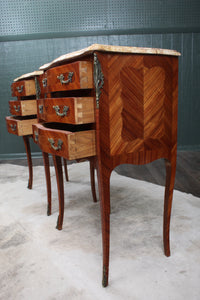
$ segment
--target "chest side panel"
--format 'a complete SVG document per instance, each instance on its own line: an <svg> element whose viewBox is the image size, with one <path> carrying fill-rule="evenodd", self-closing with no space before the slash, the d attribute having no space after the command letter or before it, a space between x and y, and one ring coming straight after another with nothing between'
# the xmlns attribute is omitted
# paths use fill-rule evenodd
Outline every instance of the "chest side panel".
<svg viewBox="0 0 200 300"><path fill-rule="evenodd" d="M172 127L176 125L173 121L173 109L174 101L178 101L174 94L175 87L173 77L178 75L174 73L173 62L173 58L167 56L147 55L115 55L110 57L108 67L109 85L109 108L110 130L110 155L119 155L123 153L128 153L153 150L166 152L171 150L172 145Z"/></svg>

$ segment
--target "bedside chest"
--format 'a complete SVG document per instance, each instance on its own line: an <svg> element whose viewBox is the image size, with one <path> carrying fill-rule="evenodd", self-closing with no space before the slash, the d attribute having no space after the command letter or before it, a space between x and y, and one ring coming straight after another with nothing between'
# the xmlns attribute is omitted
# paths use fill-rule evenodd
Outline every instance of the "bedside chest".
<svg viewBox="0 0 200 300"><path fill-rule="evenodd" d="M29 175L28 188L31 189L32 188L33 176L32 162L30 146L29 139L33 137L33 130L32 125L38 122L37 117L37 99L40 97L45 97L46 91L45 86L44 71L34 71L34 72L25 74L15 79L11 86L12 92L12 97L17 97L16 102L15 100L9 101L10 113L15 117L6 117L7 128L9 133L15 134L23 137L24 142L26 151L29 170ZM49 159L48 154L42 153L43 157L46 180L47 194L47 215L50 215L51 199L51 183L50 178ZM66 178L68 181L68 177L66 161L64 159L64 163Z"/></svg>
<svg viewBox="0 0 200 300"><path fill-rule="evenodd" d="M147 48L127 47L100 45L96 44L82 50L61 56L52 62L41 67L45 75L47 87L47 99L38 100L38 116L47 123L34 125L35 136L42 150L54 154L60 205L61 209L58 220L59 226L62 227L64 204L63 184L60 158L64 157L68 159L74 159L89 158L97 170L99 186L101 210L103 253L103 286L108 286L109 254L110 210L110 176L113 169L120 164L146 164L161 158L165 159L166 165L166 181L164 205L163 231L164 251L166 256L170 255L169 233L171 209L176 166L178 85L178 57L180 53L170 50Z"/></svg>
<svg viewBox="0 0 200 300"><path fill-rule="evenodd" d="M32 125L37 123L37 108L36 99L39 95L38 91L39 91L37 82L39 77L43 74L43 71L34 71L34 72L23 75L15 79L11 86L12 92L12 96L18 98L15 100L9 101L9 106L10 112L13 116L6 117L7 129L9 133L24 137L23 138L24 144L25 146L28 164L29 169L29 173L28 188L31 189L32 187L33 176L32 175L32 161L30 147L29 138L32 137Z"/></svg>

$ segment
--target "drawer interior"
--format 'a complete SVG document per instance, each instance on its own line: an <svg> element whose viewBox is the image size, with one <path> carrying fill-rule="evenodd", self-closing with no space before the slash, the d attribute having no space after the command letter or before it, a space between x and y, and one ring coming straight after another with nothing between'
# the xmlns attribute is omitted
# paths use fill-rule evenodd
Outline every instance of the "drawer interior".
<svg viewBox="0 0 200 300"><path fill-rule="evenodd" d="M69 98L76 97L92 97L94 93L93 90L89 89L83 89L81 90L75 90L65 91L51 92L51 97L54 98L71 97Z"/></svg>
<svg viewBox="0 0 200 300"><path fill-rule="evenodd" d="M34 99L35 100L36 99L36 95L32 95L28 96L22 96L21 95L20 100L25 100L23 101L28 100L33 100Z"/></svg>
<svg viewBox="0 0 200 300"><path fill-rule="evenodd" d="M92 130L94 129L94 125L92 124L83 124L77 125L61 123L56 123L52 122L50 123L44 123L43 125L45 128L61 130L65 131L76 132Z"/></svg>
<svg viewBox="0 0 200 300"><path fill-rule="evenodd" d="M32 115L28 116L12 116L12 119L17 121L21 121L33 119L37 118L37 115Z"/></svg>

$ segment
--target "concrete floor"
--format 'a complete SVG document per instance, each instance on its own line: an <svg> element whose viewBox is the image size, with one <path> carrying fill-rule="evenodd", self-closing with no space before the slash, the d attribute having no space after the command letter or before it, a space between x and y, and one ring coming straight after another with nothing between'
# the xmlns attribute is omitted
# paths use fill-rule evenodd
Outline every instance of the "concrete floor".
<svg viewBox="0 0 200 300"><path fill-rule="evenodd" d="M86 300L120 300L124 299L139 300L154 299L165 300L199 299L200 291L200 230L200 199L190 194L175 191L174 196L171 229L171 257L167 258L163 255L162 236L162 217L164 188L161 186L125 177L113 172L111 179L111 236L110 259L110 276L109 285L106 289L101 286L102 263L101 227L99 202L93 204L90 188L88 162L69 165L69 175L70 181L65 183L65 213L63 230L59 231L55 229L58 213L58 206L56 185L54 169L51 169L51 174L53 197L52 216L46 217L46 192L44 171L42 166L34 166L34 181L32 190L26 189L27 183L28 171L26 166L18 166L10 164L0 164L0 171L0 299L31 300L75 299Z"/></svg>

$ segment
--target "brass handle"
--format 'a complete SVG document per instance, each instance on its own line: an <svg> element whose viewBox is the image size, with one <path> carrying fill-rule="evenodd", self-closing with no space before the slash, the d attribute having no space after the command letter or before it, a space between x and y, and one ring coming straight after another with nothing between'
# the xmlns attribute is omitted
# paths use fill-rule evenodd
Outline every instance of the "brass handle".
<svg viewBox="0 0 200 300"><path fill-rule="evenodd" d="M14 108L16 112L19 112L20 110L20 105L17 106L15 105L14 104Z"/></svg>
<svg viewBox="0 0 200 300"><path fill-rule="evenodd" d="M21 85L21 88L17 86L16 88L19 93L22 93L23 89L23 85Z"/></svg>
<svg viewBox="0 0 200 300"><path fill-rule="evenodd" d="M47 78L44 78L42 81L43 87L46 87L47 85Z"/></svg>
<svg viewBox="0 0 200 300"><path fill-rule="evenodd" d="M68 106L64 106L63 108L63 112L61 114L60 112L60 108L57 104L56 106L53 106L54 110L56 111L56 115L60 116L61 117L66 116L69 109L69 107Z"/></svg>
<svg viewBox="0 0 200 300"><path fill-rule="evenodd" d="M39 110L39 114L43 114L43 105L40 105L38 106Z"/></svg>
<svg viewBox="0 0 200 300"><path fill-rule="evenodd" d="M57 146L55 146L55 142L53 138L48 138L49 143L50 141L51 148L52 148L56 151L61 150L63 142L61 139L58 139Z"/></svg>
<svg viewBox="0 0 200 300"><path fill-rule="evenodd" d="M11 129L13 132L16 131L16 124L10 124Z"/></svg>
<svg viewBox="0 0 200 300"><path fill-rule="evenodd" d="M35 131L34 130L35 142L38 142L38 133L39 132Z"/></svg>
<svg viewBox="0 0 200 300"><path fill-rule="evenodd" d="M60 80L61 84L67 84L71 82L72 82L72 78L74 73L73 72L69 72L68 75L68 79L66 80L64 80L64 76L65 75L61 74L58 76L56 77Z"/></svg>

